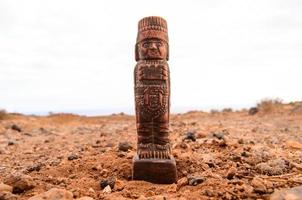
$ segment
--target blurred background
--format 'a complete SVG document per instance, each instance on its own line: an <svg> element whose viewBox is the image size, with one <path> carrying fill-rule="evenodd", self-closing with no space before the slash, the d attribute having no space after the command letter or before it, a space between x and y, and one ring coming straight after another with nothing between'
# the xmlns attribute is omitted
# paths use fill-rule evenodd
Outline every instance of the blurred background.
<svg viewBox="0 0 302 200"><path fill-rule="evenodd" d="M55 0L51 1L31 0L24 1L10 0L0 0L0 107L10 112L18 112L26 114L47 114L51 112L69 112L78 114L95 115L123 112L129 114L134 114L134 105L133 72L135 64L134 53L137 31L137 23L141 18L152 15L161 16L167 19L170 43L171 97L171 112L176 113L197 110L221 109L227 107L238 109L252 106L264 98L281 98L284 102L301 101L302 69L302 0L247 0L163 1L158 0L148 1L137 0L129 1L118 0L98 1Z"/></svg>

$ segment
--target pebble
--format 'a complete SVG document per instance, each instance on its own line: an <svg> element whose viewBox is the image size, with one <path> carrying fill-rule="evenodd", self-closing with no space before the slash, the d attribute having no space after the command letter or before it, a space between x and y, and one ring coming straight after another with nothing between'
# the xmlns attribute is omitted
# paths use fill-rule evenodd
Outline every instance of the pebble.
<svg viewBox="0 0 302 200"><path fill-rule="evenodd" d="M25 175L21 173L16 172L18 173L12 173L6 177L5 176L4 183L12 186L13 188L13 193L16 194L23 193L23 192L31 189L35 187L35 184L32 177L28 175Z"/></svg>
<svg viewBox="0 0 302 200"><path fill-rule="evenodd" d="M188 184L191 186L195 186L199 184L204 182L206 180L205 177L199 176L189 176L188 179Z"/></svg>
<svg viewBox="0 0 302 200"><path fill-rule="evenodd" d="M38 164L35 164L31 166L27 167L26 171L29 172L36 171L40 171L42 166L42 164L40 163L36 163Z"/></svg>
<svg viewBox="0 0 302 200"><path fill-rule="evenodd" d="M73 200L73 196L72 192L69 191L64 189L53 188L48 191L34 196L28 199L29 200Z"/></svg>
<svg viewBox="0 0 302 200"><path fill-rule="evenodd" d="M301 200L302 198L302 186L298 186L296 187L292 187L294 188L287 189L276 191L271 195L270 200Z"/></svg>
<svg viewBox="0 0 302 200"><path fill-rule="evenodd" d="M104 179L100 181L100 187L103 189L109 185L112 189L114 188L116 180L116 178L111 178L107 179Z"/></svg>
<svg viewBox="0 0 302 200"><path fill-rule="evenodd" d="M132 149L132 147L130 143L126 141L127 142L120 142L118 146L118 150L121 151L125 151L126 152L130 149Z"/></svg>
<svg viewBox="0 0 302 200"><path fill-rule="evenodd" d="M78 156L74 154L68 156L68 160L71 160L69 161L74 160L78 159Z"/></svg>
<svg viewBox="0 0 302 200"><path fill-rule="evenodd" d="M181 187L188 185L188 178L186 177L184 177L180 179L177 181L177 187L178 191Z"/></svg>
<svg viewBox="0 0 302 200"><path fill-rule="evenodd" d="M284 159L278 158L278 159L267 161L269 162L263 162L256 165L255 168L260 174L273 175L280 175L287 171L288 168L289 170L289 162L285 161Z"/></svg>
<svg viewBox="0 0 302 200"><path fill-rule="evenodd" d="M213 133L213 136L220 140L224 139L224 133L219 132L217 133Z"/></svg>
<svg viewBox="0 0 302 200"><path fill-rule="evenodd" d="M236 167L232 166L228 171L226 176L228 180L229 179L230 181L230 179L234 179L232 178L236 175L237 169Z"/></svg>
<svg viewBox="0 0 302 200"><path fill-rule="evenodd" d="M14 124L11 126L11 129L17 131L18 132L22 132L22 130L18 125Z"/></svg>
<svg viewBox="0 0 302 200"><path fill-rule="evenodd" d="M296 141L290 140L286 143L287 148L295 150L302 150L302 143Z"/></svg>
<svg viewBox="0 0 302 200"><path fill-rule="evenodd" d="M196 140L196 136L194 132L192 131L188 131L185 136L184 139L185 140L197 141Z"/></svg>
<svg viewBox="0 0 302 200"><path fill-rule="evenodd" d="M253 107L249 109L248 114L251 115L256 115L254 114L258 113L258 111L259 111L257 107Z"/></svg>
<svg viewBox="0 0 302 200"><path fill-rule="evenodd" d="M0 183L0 192L8 192L12 193L13 189L13 187L9 185L3 184L5 183Z"/></svg>
<svg viewBox="0 0 302 200"><path fill-rule="evenodd" d="M15 145L16 143L16 141L11 139L8 141L8 146Z"/></svg>
<svg viewBox="0 0 302 200"><path fill-rule="evenodd" d="M105 193L111 193L112 190L111 189L110 185L107 185L103 190L102 192Z"/></svg>
<svg viewBox="0 0 302 200"><path fill-rule="evenodd" d="M254 177L251 183L251 187L252 185L254 189L254 192L261 194L263 194L267 193L267 189L263 182L263 180L257 177Z"/></svg>
<svg viewBox="0 0 302 200"><path fill-rule="evenodd" d="M125 185L126 184L122 181L118 179L115 181L114 189L117 191L122 191L124 189Z"/></svg>

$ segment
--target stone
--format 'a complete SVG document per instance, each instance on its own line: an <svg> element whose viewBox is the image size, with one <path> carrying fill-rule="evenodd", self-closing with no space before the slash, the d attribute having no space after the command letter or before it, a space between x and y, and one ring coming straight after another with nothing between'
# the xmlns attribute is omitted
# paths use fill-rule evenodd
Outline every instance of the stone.
<svg viewBox="0 0 302 200"><path fill-rule="evenodd" d="M257 107L253 107L249 109L248 114L250 115L254 115L259 112L259 109Z"/></svg>
<svg viewBox="0 0 302 200"><path fill-rule="evenodd" d="M180 179L177 181L177 187L178 191L181 187L188 185L188 178L186 177L184 177Z"/></svg>
<svg viewBox="0 0 302 200"><path fill-rule="evenodd" d="M74 160L78 159L78 156L74 154L72 154L68 156L68 160L72 161L70 160Z"/></svg>
<svg viewBox="0 0 302 200"><path fill-rule="evenodd" d="M110 185L107 185L103 190L102 192L104 193L108 193L106 194L111 193L112 190L111 189Z"/></svg>
<svg viewBox="0 0 302 200"><path fill-rule="evenodd" d="M72 192L69 191L64 189L52 188L46 192L36 195L28 199L29 200L73 200L73 196Z"/></svg>
<svg viewBox="0 0 302 200"><path fill-rule="evenodd" d="M269 176L276 175L280 175L284 173L290 168L289 163L289 162L284 160L284 159L279 158L277 159L271 160L267 162L263 162L256 165L255 168L260 174L271 175Z"/></svg>
<svg viewBox="0 0 302 200"><path fill-rule="evenodd" d="M22 132L22 130L18 125L14 124L11 126L11 129L17 131L18 132Z"/></svg>
<svg viewBox="0 0 302 200"><path fill-rule="evenodd" d="M35 182L34 182L32 177L31 176L22 174L23 173L15 172L17 173L12 173L6 177L5 176L4 183L12 186L13 188L13 193L16 194L23 193L23 192L31 189L35 187Z"/></svg>
<svg viewBox="0 0 302 200"><path fill-rule="evenodd" d="M301 200L302 198L302 186L299 186L288 189L285 189L276 191L270 196L270 200Z"/></svg>
<svg viewBox="0 0 302 200"><path fill-rule="evenodd" d="M195 176L195 175L193 176L188 176L188 184L191 186L195 186L199 184L204 182L206 180L205 177L199 176Z"/></svg>
<svg viewBox="0 0 302 200"><path fill-rule="evenodd" d="M254 177L251 183L251 187L252 185L254 189L254 192L261 194L263 194L267 193L267 189L261 178L255 177Z"/></svg>
<svg viewBox="0 0 302 200"><path fill-rule="evenodd" d="M104 179L100 181L100 187L103 189L109 185L112 189L114 188L116 180L117 179L113 177L113 178Z"/></svg>
<svg viewBox="0 0 302 200"><path fill-rule="evenodd" d="M237 169L236 167L232 166L228 171L226 176L228 180L229 179L234 179L232 178L236 175Z"/></svg>
<svg viewBox="0 0 302 200"><path fill-rule="evenodd" d="M42 166L42 164L40 163L36 163L38 164L34 164L32 165L27 167L26 171L29 172L36 171L40 171Z"/></svg>
<svg viewBox="0 0 302 200"><path fill-rule="evenodd" d="M220 140L224 139L225 134L221 132L216 132L218 133L213 133L213 136Z"/></svg>
<svg viewBox="0 0 302 200"><path fill-rule="evenodd" d="M286 142L286 144L287 148L295 150L302 150L302 143L301 143L297 141L290 140Z"/></svg>
<svg viewBox="0 0 302 200"><path fill-rule="evenodd" d="M115 181L114 190L117 191L122 191L124 189L125 185L126 184L122 181L118 179Z"/></svg>
<svg viewBox="0 0 302 200"><path fill-rule="evenodd" d="M132 149L132 145L128 142L127 141L123 142L120 142L118 146L118 150L121 151L127 152L129 149Z"/></svg>
<svg viewBox="0 0 302 200"><path fill-rule="evenodd" d="M188 132L187 132L184 138L184 140L187 140L196 141L196 136L194 132L190 131Z"/></svg>
<svg viewBox="0 0 302 200"><path fill-rule="evenodd" d="M8 192L12 193L13 189L13 187L9 185L3 184L5 183L0 183L0 192Z"/></svg>

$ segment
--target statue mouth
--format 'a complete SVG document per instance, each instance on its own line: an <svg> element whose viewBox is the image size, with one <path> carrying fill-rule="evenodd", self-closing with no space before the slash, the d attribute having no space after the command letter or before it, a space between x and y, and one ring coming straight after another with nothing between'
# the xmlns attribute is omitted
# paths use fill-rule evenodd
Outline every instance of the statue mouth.
<svg viewBox="0 0 302 200"><path fill-rule="evenodd" d="M161 56L160 52L157 50L149 50L148 53L149 57L157 57Z"/></svg>

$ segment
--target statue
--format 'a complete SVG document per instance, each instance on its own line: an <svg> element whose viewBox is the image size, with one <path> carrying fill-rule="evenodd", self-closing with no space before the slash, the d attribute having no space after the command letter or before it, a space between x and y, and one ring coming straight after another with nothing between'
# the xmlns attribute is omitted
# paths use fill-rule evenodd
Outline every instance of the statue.
<svg viewBox="0 0 302 200"><path fill-rule="evenodd" d="M134 71L135 87L135 101L136 119L138 139L137 144L137 153L134 157L133 162L133 180L144 180L155 183L173 183L177 181L177 176L175 159L171 153L171 146L169 138L169 124L170 102L170 80L168 63L169 55L169 49L167 29L167 23L163 18L154 16L141 19L138 24L138 29L137 42L135 46L135 57L137 64Z"/></svg>

